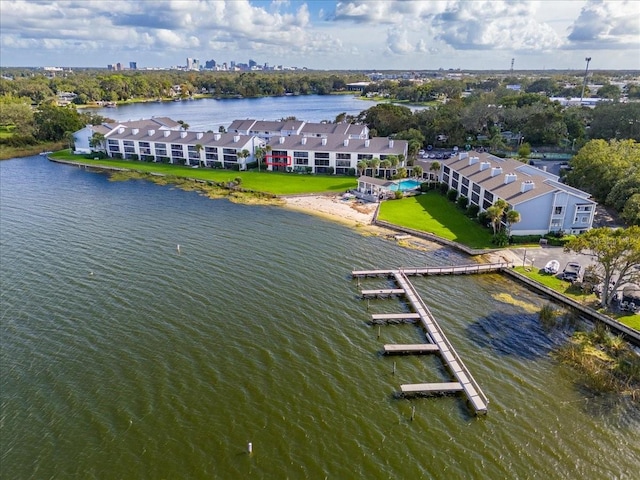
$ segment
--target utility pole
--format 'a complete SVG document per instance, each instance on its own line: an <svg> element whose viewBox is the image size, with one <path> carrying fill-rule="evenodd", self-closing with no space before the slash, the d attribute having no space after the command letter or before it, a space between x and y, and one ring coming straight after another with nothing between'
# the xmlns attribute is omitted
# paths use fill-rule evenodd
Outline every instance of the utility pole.
<svg viewBox="0 0 640 480"><path fill-rule="evenodd" d="M590 60L591 62L591 57L587 57L585 58L586 64L586 66L584 78L580 102L581 107L584 95L587 82L588 68Z"/></svg>

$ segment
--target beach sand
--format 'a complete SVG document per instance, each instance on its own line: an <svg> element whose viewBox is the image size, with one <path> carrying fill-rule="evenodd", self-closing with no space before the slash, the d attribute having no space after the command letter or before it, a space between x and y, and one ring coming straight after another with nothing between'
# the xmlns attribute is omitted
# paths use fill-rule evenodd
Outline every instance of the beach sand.
<svg viewBox="0 0 640 480"><path fill-rule="evenodd" d="M362 203L354 199L344 200L339 196L308 195L310 196L292 196L282 197L285 203L285 207L307 213L316 215L352 226L362 227L363 226L371 226L378 204L368 203Z"/></svg>

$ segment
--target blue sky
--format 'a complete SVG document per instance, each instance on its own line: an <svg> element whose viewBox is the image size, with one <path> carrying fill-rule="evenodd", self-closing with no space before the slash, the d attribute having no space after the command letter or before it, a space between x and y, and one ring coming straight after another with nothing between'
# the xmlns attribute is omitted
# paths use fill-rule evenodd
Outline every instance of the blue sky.
<svg viewBox="0 0 640 480"><path fill-rule="evenodd" d="M186 57L198 58L202 63L213 58L219 63L233 61L247 63L250 58L262 64L304 67L316 69L391 69L414 70L448 68L508 70L514 58L514 69L585 69L585 57L591 57L590 69L640 69L640 0L457 1L369 0L340 1L318 0L57 0L1 0L0 5L0 66L37 66L104 67L108 64L136 61L139 68L186 65Z"/></svg>

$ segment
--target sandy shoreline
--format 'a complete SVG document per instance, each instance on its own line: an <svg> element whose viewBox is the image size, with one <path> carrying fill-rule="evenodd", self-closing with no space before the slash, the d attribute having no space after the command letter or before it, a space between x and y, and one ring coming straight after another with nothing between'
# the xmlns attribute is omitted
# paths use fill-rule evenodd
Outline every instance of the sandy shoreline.
<svg viewBox="0 0 640 480"><path fill-rule="evenodd" d="M307 195L309 196L289 196L281 197L285 203L285 207L303 212L320 216L353 226L371 226L378 204L368 203L361 203L353 199L343 200L341 196Z"/></svg>

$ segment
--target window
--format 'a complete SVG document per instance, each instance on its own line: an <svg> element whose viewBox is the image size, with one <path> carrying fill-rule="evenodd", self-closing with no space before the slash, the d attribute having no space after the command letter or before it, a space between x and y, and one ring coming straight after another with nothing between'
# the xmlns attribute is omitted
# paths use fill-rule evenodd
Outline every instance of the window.
<svg viewBox="0 0 640 480"><path fill-rule="evenodd" d="M339 167L350 167L351 163L350 160L336 160L336 166Z"/></svg>
<svg viewBox="0 0 640 480"><path fill-rule="evenodd" d="M337 153L336 156L337 159L342 160L350 160L351 158L351 154L349 153Z"/></svg>
<svg viewBox="0 0 640 480"><path fill-rule="evenodd" d="M308 158L309 154L309 152L303 151L294 151L293 157L296 158Z"/></svg>
<svg viewBox="0 0 640 480"><path fill-rule="evenodd" d="M357 159L360 160L369 160L373 158L373 155L371 154L358 154Z"/></svg>
<svg viewBox="0 0 640 480"><path fill-rule="evenodd" d="M315 165L318 166L329 166L329 159L317 159L316 157L315 161Z"/></svg>
<svg viewBox="0 0 640 480"><path fill-rule="evenodd" d="M314 154L314 158L317 159L329 159L329 153L327 152L317 152Z"/></svg>
<svg viewBox="0 0 640 480"><path fill-rule="evenodd" d="M483 203L489 202L489 205L492 205L494 202L494 195L490 192L485 190L484 194L484 198L485 202ZM487 208L486 206L485 208Z"/></svg>
<svg viewBox="0 0 640 480"><path fill-rule="evenodd" d="M478 194L479 195L481 191L481 189L480 185L476 184L473 184L472 189L472 191Z"/></svg>
<svg viewBox="0 0 640 480"><path fill-rule="evenodd" d="M455 171L454 171L452 175L454 180L458 180L459 178L459 173Z"/></svg>
<svg viewBox="0 0 640 480"><path fill-rule="evenodd" d="M297 165L308 165L309 163L309 162L308 158L294 158L294 164Z"/></svg>
<svg viewBox="0 0 640 480"><path fill-rule="evenodd" d="M556 206L554 209L554 215L561 215L563 210L563 207L561 206Z"/></svg>

